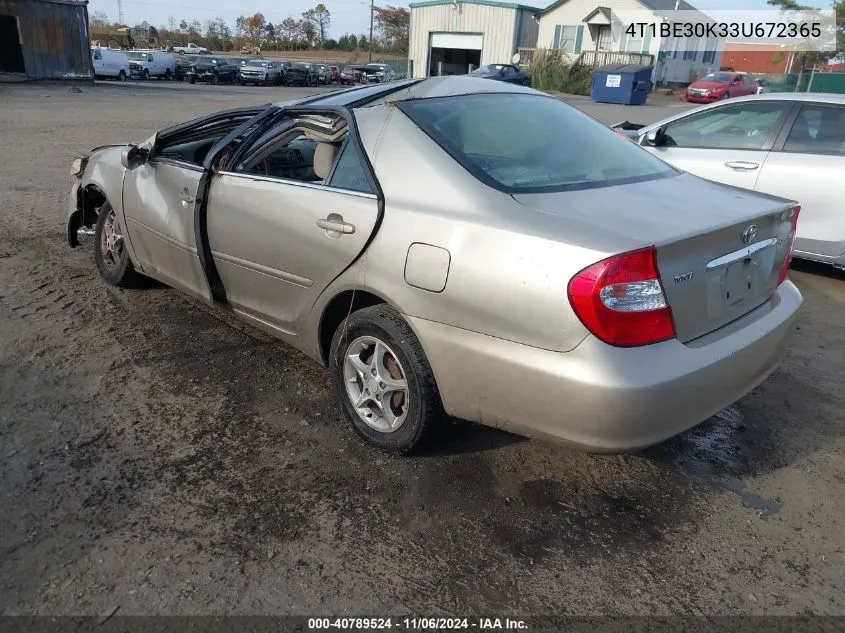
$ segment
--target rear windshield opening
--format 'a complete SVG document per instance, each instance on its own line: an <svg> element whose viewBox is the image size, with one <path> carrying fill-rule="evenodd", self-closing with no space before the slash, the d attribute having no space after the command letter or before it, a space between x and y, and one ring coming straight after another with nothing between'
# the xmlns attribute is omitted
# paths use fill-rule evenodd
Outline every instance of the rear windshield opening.
<svg viewBox="0 0 845 633"><path fill-rule="evenodd" d="M471 173L487 184L508 193L537 193L611 186L672 176L678 172L634 143L613 132L607 127L555 98L528 94L486 94L401 101L399 108Z"/></svg>

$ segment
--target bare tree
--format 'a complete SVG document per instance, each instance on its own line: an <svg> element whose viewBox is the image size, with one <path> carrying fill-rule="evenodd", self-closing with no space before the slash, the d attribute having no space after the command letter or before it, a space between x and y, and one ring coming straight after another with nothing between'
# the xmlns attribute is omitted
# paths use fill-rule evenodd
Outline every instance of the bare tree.
<svg viewBox="0 0 845 633"><path fill-rule="evenodd" d="M329 28L331 24L331 13L323 3L319 3L312 9L310 9L302 14L302 19L313 27L313 32L318 38L321 47L324 46Z"/></svg>

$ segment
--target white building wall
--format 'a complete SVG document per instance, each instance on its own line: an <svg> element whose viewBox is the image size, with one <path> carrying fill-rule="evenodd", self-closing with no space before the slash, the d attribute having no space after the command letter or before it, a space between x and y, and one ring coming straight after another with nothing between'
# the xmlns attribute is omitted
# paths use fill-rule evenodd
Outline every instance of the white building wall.
<svg viewBox="0 0 845 633"><path fill-rule="evenodd" d="M700 39L692 42L685 40L677 41L671 38L660 38L659 26L663 21L663 16L652 12L636 0L569 0L560 6L541 17L537 48L553 48L556 25L573 26L578 25L599 6L610 9L616 22L612 26L613 41L611 51L636 53L644 52L654 56L656 66L653 81L660 83L688 83L720 67L724 41ZM624 27L632 23L646 23L655 25L655 36L632 41L630 35L623 35ZM584 24L581 51L597 50L589 26ZM695 60L684 59L684 50L692 50L693 46L696 51ZM704 61L705 50L717 50L713 61ZM678 53L673 52L678 46Z"/></svg>
<svg viewBox="0 0 845 633"><path fill-rule="evenodd" d="M569 0L540 18L539 34L537 48L553 48L555 25L573 26L583 24L582 20L600 6L609 9L623 21L626 13L633 11L637 14L637 21L642 21L642 12L644 8L637 0ZM596 50L596 44L592 39L589 28L585 24L581 50ZM620 39L619 27L612 29L614 40L614 50L618 50Z"/></svg>
<svg viewBox="0 0 845 633"><path fill-rule="evenodd" d="M653 78L656 83L679 84L685 84L690 83L712 71L718 71L720 67L725 44L723 39L712 40L700 39L692 42L670 38L664 38L660 43L662 52ZM694 47L696 51L695 60L684 60L684 51L691 51ZM703 59L707 50L714 50L715 54L712 61Z"/></svg>
<svg viewBox="0 0 845 633"><path fill-rule="evenodd" d="M410 8L409 60L413 61L413 77L426 77L428 68L430 34L439 32L472 33L483 34L481 64L494 63L509 63L515 49L516 9L458 2L457 7L453 3Z"/></svg>

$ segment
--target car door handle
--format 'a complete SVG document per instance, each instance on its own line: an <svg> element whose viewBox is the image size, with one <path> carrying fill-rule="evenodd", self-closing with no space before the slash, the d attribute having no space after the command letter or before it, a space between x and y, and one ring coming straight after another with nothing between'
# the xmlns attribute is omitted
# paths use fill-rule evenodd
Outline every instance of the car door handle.
<svg viewBox="0 0 845 633"><path fill-rule="evenodd" d="M353 234L355 231L355 226L344 221L342 216L338 214L331 214L326 218L317 220L317 226L327 231L329 231L344 234Z"/></svg>
<svg viewBox="0 0 845 633"><path fill-rule="evenodd" d="M758 163L747 161L729 161L724 163L727 167L733 170L738 171L752 171L758 169L760 165Z"/></svg>

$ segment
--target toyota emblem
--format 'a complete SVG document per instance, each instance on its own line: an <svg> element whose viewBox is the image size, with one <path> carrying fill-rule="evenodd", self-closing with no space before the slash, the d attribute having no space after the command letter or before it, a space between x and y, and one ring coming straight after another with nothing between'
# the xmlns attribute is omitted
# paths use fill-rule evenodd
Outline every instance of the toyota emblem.
<svg viewBox="0 0 845 633"><path fill-rule="evenodd" d="M741 237L744 244L749 244L755 240L757 233L757 229L756 225L752 224L745 228L743 232Z"/></svg>

